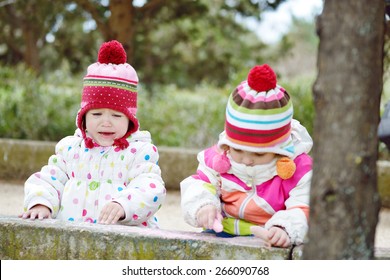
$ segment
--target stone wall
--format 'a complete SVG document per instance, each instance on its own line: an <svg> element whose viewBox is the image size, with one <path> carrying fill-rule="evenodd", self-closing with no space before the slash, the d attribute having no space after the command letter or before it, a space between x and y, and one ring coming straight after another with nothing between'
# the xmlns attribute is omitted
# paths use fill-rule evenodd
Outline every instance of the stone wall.
<svg viewBox="0 0 390 280"><path fill-rule="evenodd" d="M105 225L82 223L67 222L56 220L25 220L17 218L0 216L0 259L5 260L100 260L298 260L302 258L303 246L298 246L287 248L266 247L258 238L250 237L218 238L211 234L150 229L116 225ZM390 259L390 248L375 248L375 259Z"/></svg>
<svg viewBox="0 0 390 280"><path fill-rule="evenodd" d="M300 247L286 249L265 247L256 237L216 238L215 235L189 232L178 232L117 225L107 225L67 222L56 220L33 221L7 217L0 217L0 259L36 259L93 260L97 259L112 260L124 259L129 260L182 260L209 259L216 260L220 259L229 260L252 260L256 259L271 260L285 260L293 258L299 259L302 251Z"/></svg>

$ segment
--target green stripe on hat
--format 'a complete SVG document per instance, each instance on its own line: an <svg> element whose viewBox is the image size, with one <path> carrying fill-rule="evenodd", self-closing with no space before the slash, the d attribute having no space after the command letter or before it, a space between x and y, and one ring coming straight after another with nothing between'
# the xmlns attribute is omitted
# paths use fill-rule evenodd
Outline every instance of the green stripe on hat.
<svg viewBox="0 0 390 280"><path fill-rule="evenodd" d="M107 80L99 79L84 79L84 81L83 85L86 86L100 86L117 88L121 89L128 90L135 92L137 91L137 87L138 86L127 83L118 81Z"/></svg>

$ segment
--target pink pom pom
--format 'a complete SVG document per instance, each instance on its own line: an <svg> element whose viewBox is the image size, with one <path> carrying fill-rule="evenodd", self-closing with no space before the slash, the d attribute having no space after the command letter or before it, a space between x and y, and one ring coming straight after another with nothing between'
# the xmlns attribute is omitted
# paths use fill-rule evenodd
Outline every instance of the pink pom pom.
<svg viewBox="0 0 390 280"><path fill-rule="evenodd" d="M252 68L249 73L247 81L249 86L253 89L258 92L268 91L275 88L277 83L276 76L274 72L271 67L266 64L262 65L258 65Z"/></svg>
<svg viewBox="0 0 390 280"><path fill-rule="evenodd" d="M126 53L121 43L115 40L114 40L101 44L101 46L98 55L98 62L106 64L112 63L113 64L122 64L126 63L127 57Z"/></svg>
<svg viewBox="0 0 390 280"><path fill-rule="evenodd" d="M230 161L225 154L217 154L219 155L214 156L212 163L212 168L216 171L220 173L225 173L230 169L231 165Z"/></svg>

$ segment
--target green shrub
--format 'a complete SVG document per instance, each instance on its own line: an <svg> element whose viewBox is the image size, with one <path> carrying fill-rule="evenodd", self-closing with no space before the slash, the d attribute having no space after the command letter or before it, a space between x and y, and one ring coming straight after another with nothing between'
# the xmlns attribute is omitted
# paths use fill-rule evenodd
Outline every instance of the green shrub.
<svg viewBox="0 0 390 280"><path fill-rule="evenodd" d="M310 135L313 135L313 126L314 118L315 114L313 101L312 86L314 82L314 77L308 77L304 76L302 77L298 77L291 81L286 81L281 84L287 91L290 95L293 101L294 111L294 118L301 122L302 125L306 127Z"/></svg>
<svg viewBox="0 0 390 280"><path fill-rule="evenodd" d="M195 91L189 91L175 88L174 86L164 88L161 92L152 95L153 97L149 99L141 93L139 96L139 109L137 114L141 124L141 128L149 130L152 133L154 141L157 145L203 148L216 143L219 133L224 129L225 112L227 100L229 95L236 85L236 84L224 89L219 89L204 85L199 87ZM312 78L301 78L282 85L292 96L294 107L294 118L300 121L308 130L312 136L314 111L312 99Z"/></svg>
<svg viewBox="0 0 390 280"><path fill-rule="evenodd" d="M14 68L0 67L0 75L2 78L0 82L0 135L4 138L9 138L58 141L61 138L74 132L75 124L75 118L80 98L80 92L81 84L77 85L71 77L63 75L63 71L59 72L55 72L46 77L38 77L31 71L20 65Z"/></svg>
<svg viewBox="0 0 390 280"><path fill-rule="evenodd" d="M65 66L55 72L39 77L21 65L12 68L0 66L0 137L5 138L57 141L66 136L74 133L76 115L80 105L83 73L78 76L71 76ZM200 85L193 91L181 89L174 86L162 87L159 92L147 92L141 85L138 97L138 111L137 116L141 124L141 129L149 130L156 145L163 146L175 146L197 148L204 148L217 142L219 133L223 130L226 104L229 95L234 88L243 78L238 75L237 79L224 88L218 88L208 85ZM308 129L309 133L313 136L313 122L315 114L313 105L312 86L314 81L314 77L298 77L291 80L284 80L281 84L292 97L294 106L294 118L298 120ZM389 101L390 83L385 81L381 105L381 112L383 112L384 104ZM379 149L380 158L390 158L389 153L384 144L380 142Z"/></svg>
<svg viewBox="0 0 390 280"><path fill-rule="evenodd" d="M148 130L152 133L154 141L157 145L190 147L199 148L208 146L217 142L219 133L224 129L224 116L227 99L229 93L224 90L206 86L201 86L197 88L195 92L176 88L173 86L163 88L161 92L153 94L153 97L149 99L141 93L139 96L139 103L137 115L140 121L142 129Z"/></svg>
<svg viewBox="0 0 390 280"><path fill-rule="evenodd" d="M0 66L0 128L0 137L7 138L43 140L57 141L66 136L75 133L75 118L80 105L82 86L82 75L76 76L69 76L66 67L43 77L38 77L32 72L22 66L10 68ZM228 97L231 92L239 82L220 88L207 85L200 85L193 91L178 88L174 86L162 87L159 92L148 92L141 86L139 90L137 115L142 129L151 131L154 143L159 146L175 146L197 148L203 148L215 144L224 127L225 110ZM314 112L311 94L311 79L306 78L289 82L283 85L293 98L294 106L294 117L307 127L310 133L312 132L312 124Z"/></svg>

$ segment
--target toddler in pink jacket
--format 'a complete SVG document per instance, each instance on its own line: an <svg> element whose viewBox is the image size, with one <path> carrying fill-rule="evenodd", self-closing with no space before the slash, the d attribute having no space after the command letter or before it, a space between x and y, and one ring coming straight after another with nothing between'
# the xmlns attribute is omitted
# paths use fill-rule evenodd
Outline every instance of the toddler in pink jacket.
<svg viewBox="0 0 390 280"><path fill-rule="evenodd" d="M197 173L181 181L181 204L185 221L195 227L202 227L223 237L254 235L262 238L271 246L286 247L303 242L308 229L309 197L312 172L312 159L308 154L312 146L312 140L307 131L298 121L293 119L293 105L290 96L285 89L278 85L274 71L267 65L258 65L251 69L247 79L235 88L227 102L225 127L216 145L198 153L198 166Z"/></svg>

